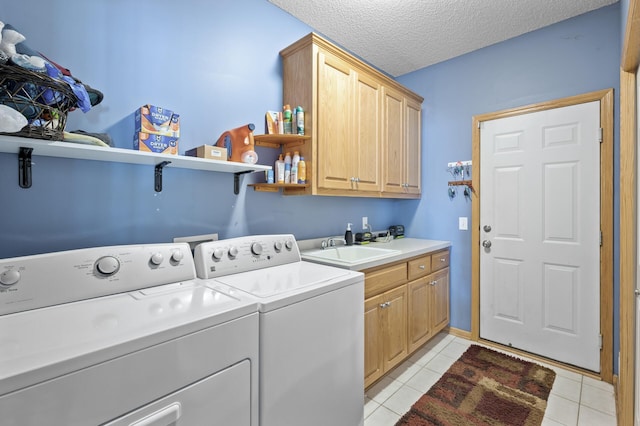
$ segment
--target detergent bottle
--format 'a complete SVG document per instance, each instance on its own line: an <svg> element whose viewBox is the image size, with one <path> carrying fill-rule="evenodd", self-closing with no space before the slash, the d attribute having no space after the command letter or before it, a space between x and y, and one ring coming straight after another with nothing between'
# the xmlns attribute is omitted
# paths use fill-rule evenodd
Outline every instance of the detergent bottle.
<svg viewBox="0 0 640 426"><path fill-rule="evenodd" d="M283 159L282 154L280 154L278 160L276 160L275 165L275 174L276 182L280 184L284 184L285 171L285 167Z"/></svg>
<svg viewBox="0 0 640 426"><path fill-rule="evenodd" d="M297 170L298 178L298 184L306 184L306 164L304 160L304 157L300 157L300 161L298 163L298 172Z"/></svg>

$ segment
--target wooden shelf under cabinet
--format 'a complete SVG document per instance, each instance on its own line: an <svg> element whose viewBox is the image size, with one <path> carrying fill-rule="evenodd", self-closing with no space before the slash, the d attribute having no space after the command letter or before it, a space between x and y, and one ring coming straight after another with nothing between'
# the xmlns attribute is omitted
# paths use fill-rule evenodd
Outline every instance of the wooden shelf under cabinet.
<svg viewBox="0 0 640 426"><path fill-rule="evenodd" d="M281 149L283 154L289 151L293 154L294 151L299 151L300 155L305 158L305 162L307 169L307 182L309 182L310 176L311 147L306 143L311 140L311 135L285 134L264 134L262 135L254 135L254 141L256 146L278 149ZM282 190L285 195L304 195L309 193L311 187L310 183L302 184L285 184L275 183L271 184L264 182L260 183L249 184L248 186L253 187L254 191L263 192L278 192Z"/></svg>
<svg viewBox="0 0 640 426"><path fill-rule="evenodd" d="M262 135L254 135L254 141L256 146L268 147L277 149L282 147L288 149L303 145L307 141L311 139L311 135L285 134L264 134Z"/></svg>

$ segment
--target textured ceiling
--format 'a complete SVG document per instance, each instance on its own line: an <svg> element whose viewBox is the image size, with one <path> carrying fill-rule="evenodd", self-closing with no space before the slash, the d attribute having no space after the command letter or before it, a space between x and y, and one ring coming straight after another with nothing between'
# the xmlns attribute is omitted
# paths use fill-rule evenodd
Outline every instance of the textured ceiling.
<svg viewBox="0 0 640 426"><path fill-rule="evenodd" d="M398 76L481 48L614 3L619 0L267 0L308 25L318 32L392 76Z"/></svg>

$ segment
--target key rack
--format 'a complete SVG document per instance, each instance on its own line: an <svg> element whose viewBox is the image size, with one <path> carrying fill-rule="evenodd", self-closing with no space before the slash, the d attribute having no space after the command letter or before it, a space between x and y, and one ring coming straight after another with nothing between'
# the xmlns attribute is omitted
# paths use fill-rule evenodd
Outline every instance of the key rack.
<svg viewBox="0 0 640 426"><path fill-rule="evenodd" d="M465 179L465 177L471 177L471 171L472 161L460 161L456 162L448 163L447 171L455 178L461 177L461 180L452 180L448 181L448 194L450 199L454 199L457 192L455 187L464 186L464 192L465 198L471 199L471 194L477 195L475 190L473 187L473 182L469 179Z"/></svg>
<svg viewBox="0 0 640 426"><path fill-rule="evenodd" d="M0 135L0 152L18 154L19 173L18 180L21 188L30 188L32 184L32 155L123 163L154 166L154 189L157 193L162 191L162 176L164 167L174 167L187 169L229 173L234 173L234 194L239 194L240 176L247 173L269 170L270 166L207 159L178 155L159 154L119 148L103 147L73 143Z"/></svg>

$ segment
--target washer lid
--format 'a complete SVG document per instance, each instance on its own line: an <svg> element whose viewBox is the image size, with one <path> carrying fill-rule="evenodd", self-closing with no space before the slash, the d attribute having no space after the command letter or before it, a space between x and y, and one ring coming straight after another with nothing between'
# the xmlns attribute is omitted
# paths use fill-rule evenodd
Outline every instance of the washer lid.
<svg viewBox="0 0 640 426"><path fill-rule="evenodd" d="M257 312L257 304L247 296L234 296L232 291L222 292L208 287L199 281L187 281L131 292L18 313L0 316L0 395L13 390L92 365L206 328L214 326Z"/></svg>
<svg viewBox="0 0 640 426"><path fill-rule="evenodd" d="M260 298L266 298L283 294L304 292L306 288L341 278L353 275L351 271L307 262L296 262L288 264L220 277L215 280Z"/></svg>

